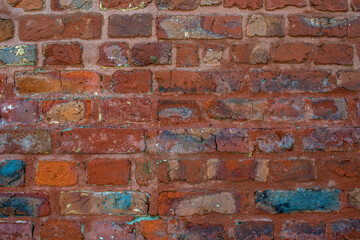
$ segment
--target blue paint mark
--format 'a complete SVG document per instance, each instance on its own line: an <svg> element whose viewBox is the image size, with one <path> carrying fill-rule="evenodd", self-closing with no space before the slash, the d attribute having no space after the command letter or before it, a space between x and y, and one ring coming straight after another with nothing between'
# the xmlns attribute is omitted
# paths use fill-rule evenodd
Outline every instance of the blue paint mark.
<svg viewBox="0 0 360 240"><path fill-rule="evenodd" d="M138 222L146 220L155 220L159 219L159 216L153 216L155 217L148 216L150 217L141 217L137 218L130 222L125 222L130 225L131 225Z"/></svg>
<svg viewBox="0 0 360 240"><path fill-rule="evenodd" d="M120 209L127 210L131 207L132 201L132 193L129 192L129 193L125 191L124 193L115 193L117 192L109 193L105 193L104 197L105 199L104 203L104 208L109 209Z"/></svg>
<svg viewBox="0 0 360 240"><path fill-rule="evenodd" d="M24 178L25 169L26 165L24 161L18 160L6 160L0 162L0 187L3 187L18 186L23 184Z"/></svg>
<svg viewBox="0 0 360 240"><path fill-rule="evenodd" d="M284 213L307 212L325 212L336 211L340 210L340 201L339 197L340 189L298 189L294 191L284 191L280 190L274 191L275 190L258 191L256 194L256 202L257 206L267 212L274 213Z"/></svg>
<svg viewBox="0 0 360 240"><path fill-rule="evenodd" d="M36 56L36 46L34 45L19 45L21 46L3 47L0 51L0 62L2 62L6 65L35 65L36 61L37 61Z"/></svg>
<svg viewBox="0 0 360 240"><path fill-rule="evenodd" d="M37 217L39 212L39 207L41 204L40 200L35 198L9 195L10 196L0 197L0 217L19 216L28 216Z"/></svg>

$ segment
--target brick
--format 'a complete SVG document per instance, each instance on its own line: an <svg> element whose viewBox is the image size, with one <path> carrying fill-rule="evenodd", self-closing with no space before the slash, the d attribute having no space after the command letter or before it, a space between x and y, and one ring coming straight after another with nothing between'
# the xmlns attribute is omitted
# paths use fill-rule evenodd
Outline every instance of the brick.
<svg viewBox="0 0 360 240"><path fill-rule="evenodd" d="M350 204L355 208L359 210L360 210L360 189L356 188L354 189L348 193L348 199Z"/></svg>
<svg viewBox="0 0 360 240"><path fill-rule="evenodd" d="M103 18L100 14L92 13L75 13L77 14L53 15L35 15L19 17L19 37L21 41L37 41L41 40L64 39L79 38L84 40L97 39L101 37L101 30L103 22Z"/></svg>
<svg viewBox="0 0 360 240"><path fill-rule="evenodd" d="M314 160L306 159L293 159L289 160L278 160L274 161L272 160L267 163L269 170L267 180L276 182L287 181L292 181L301 182L312 181L317 178L317 169Z"/></svg>
<svg viewBox="0 0 360 240"><path fill-rule="evenodd" d="M338 74L337 86L350 90L360 90L360 71L339 71Z"/></svg>
<svg viewBox="0 0 360 240"><path fill-rule="evenodd" d="M360 19L357 17L333 17L313 16L297 15L293 15L288 17L289 23L289 35L295 37L305 36L320 37L357 37L360 35L360 31L358 30L360 22Z"/></svg>
<svg viewBox="0 0 360 240"><path fill-rule="evenodd" d="M132 15L111 15L109 18L108 36L111 38L136 37L146 37L151 35L152 23L152 14L134 14Z"/></svg>
<svg viewBox="0 0 360 240"><path fill-rule="evenodd" d="M308 239L321 240L325 239L325 223L323 222L312 222L292 221L286 221L283 225L281 236L284 239L294 240L299 239Z"/></svg>
<svg viewBox="0 0 360 240"><path fill-rule="evenodd" d="M264 117L265 106L265 102L261 100L236 99L230 99L228 100L206 101L205 100L204 104L208 117L214 119L222 119L243 120L262 120Z"/></svg>
<svg viewBox="0 0 360 240"><path fill-rule="evenodd" d="M270 48L269 44L264 43L256 44L250 43L252 44L244 44L234 45L232 48L231 57L232 61L236 63L257 64L263 64L267 63L270 58Z"/></svg>
<svg viewBox="0 0 360 240"><path fill-rule="evenodd" d="M72 0L68 1L56 0L52 0L51 3L51 9L54 11L72 10L92 10L93 0Z"/></svg>
<svg viewBox="0 0 360 240"><path fill-rule="evenodd" d="M152 81L152 73L148 70L135 70L133 71L116 71L113 75L110 84L110 92L115 93L146 93L151 92L152 88L151 89Z"/></svg>
<svg viewBox="0 0 360 240"><path fill-rule="evenodd" d="M330 72L319 70L310 70L306 71L302 70L292 70L276 71L259 69L255 69L250 71L251 84L253 92L287 92L291 93L300 92L330 92L334 88L330 81L331 76Z"/></svg>
<svg viewBox="0 0 360 240"><path fill-rule="evenodd" d="M157 6L160 10L192 10L197 8L199 4L198 1L199 0L183 0L179 1L171 0L157 0L155 1Z"/></svg>
<svg viewBox="0 0 360 240"><path fill-rule="evenodd" d="M45 153L49 153L51 149L51 145L50 143L51 139L49 131L39 130L14 130L10 131L2 130L0 133L0 140L1 138L0 147L0 153L29 153L34 154Z"/></svg>
<svg viewBox="0 0 360 240"><path fill-rule="evenodd" d="M273 45L271 57L272 58L274 62L285 63L302 63L309 59L309 58L313 51L313 48L311 44L305 43L283 43L279 44Z"/></svg>
<svg viewBox="0 0 360 240"><path fill-rule="evenodd" d="M25 161L21 160L4 160L0 161L0 187L15 187L24 186L25 184L25 175L26 165Z"/></svg>
<svg viewBox="0 0 360 240"><path fill-rule="evenodd" d="M318 64L329 64L348 65L352 65L353 63L353 49L350 45L344 44L322 44L317 50L317 52L315 58L315 63Z"/></svg>
<svg viewBox="0 0 360 240"><path fill-rule="evenodd" d="M257 191L255 197L256 208L258 208L266 212L273 214L289 213L308 212L325 212L340 211L340 197L339 199L340 190L336 189L300 189L295 190L290 190L286 191L282 190L273 190Z"/></svg>
<svg viewBox="0 0 360 240"><path fill-rule="evenodd" d="M7 0L8 4L10 4L12 7L21 8L25 11L38 11L43 9L45 4L43 0Z"/></svg>
<svg viewBox="0 0 360 240"><path fill-rule="evenodd" d="M101 79L97 73L89 71L65 71L59 72L55 71L51 72L31 72L15 72L15 82L16 90L17 94L22 95L45 94L55 93L68 94L93 94L98 95L101 91L100 87Z"/></svg>
<svg viewBox="0 0 360 240"><path fill-rule="evenodd" d="M70 42L72 43L63 43L45 44L44 47L44 58L45 56L44 65L46 66L51 65L74 66L81 66L82 64L82 48L80 44L75 42Z"/></svg>
<svg viewBox="0 0 360 240"><path fill-rule="evenodd" d="M240 9L245 9L254 10L259 9L261 8L263 4L263 0L224 0L224 4L223 2L224 7L228 8L231 7L236 6Z"/></svg>
<svg viewBox="0 0 360 240"><path fill-rule="evenodd" d="M350 5L353 11L360 11L360 0L352 0L351 3L351 5Z"/></svg>
<svg viewBox="0 0 360 240"><path fill-rule="evenodd" d="M360 176L360 160L358 159L343 160L335 159L330 159L332 160L327 160L325 163L327 168L332 172L337 175L341 177L347 177L351 178Z"/></svg>
<svg viewBox="0 0 360 240"><path fill-rule="evenodd" d="M7 101L0 101L0 119L3 124L10 124L15 123L13 124L22 123L31 123L39 121L38 105L38 101L21 101L9 100Z"/></svg>
<svg viewBox="0 0 360 240"><path fill-rule="evenodd" d="M239 91L243 83L245 74L242 70L227 70L199 71L195 72L189 71L173 70L175 71L160 71L156 73L156 79L158 82L158 91L161 92L204 93L213 92L218 92L223 93ZM199 81L200 78L203 81Z"/></svg>
<svg viewBox="0 0 360 240"><path fill-rule="evenodd" d="M31 222L27 221L18 221L14 222L0 222L0 239L9 239L26 240L33 239L33 233L32 235L33 230L33 226Z"/></svg>
<svg viewBox="0 0 360 240"><path fill-rule="evenodd" d="M347 107L347 103L345 99L343 98L312 98L311 101L312 119L321 119L330 120L328 119L337 120L341 120L346 119L348 118Z"/></svg>
<svg viewBox="0 0 360 240"><path fill-rule="evenodd" d="M14 46L8 47L4 46L0 46L0 66L32 66L36 65L37 59L37 50L35 45L17 45L19 46Z"/></svg>
<svg viewBox="0 0 360 240"><path fill-rule="evenodd" d="M159 207L158 212L160 216L172 216L170 215L182 216L201 215L213 213L224 214L234 214L238 211L237 200L238 202L240 197L238 194L229 192L210 193L208 192L161 192L158 197Z"/></svg>
<svg viewBox="0 0 360 240"><path fill-rule="evenodd" d="M274 101L271 105L270 111L271 119L277 121L301 121L304 117L305 113L304 106L302 99L293 99L289 98L291 99L279 99Z"/></svg>
<svg viewBox="0 0 360 240"><path fill-rule="evenodd" d="M106 221L100 222L100 221L95 223L93 229L94 233L93 237L96 239L117 240L123 239L130 240L136 240L136 236L138 235L135 228L135 225L132 225L121 222Z"/></svg>
<svg viewBox="0 0 360 240"><path fill-rule="evenodd" d="M199 60L198 45L186 43L176 44L177 53L176 58L176 66L181 67L190 67L199 66Z"/></svg>
<svg viewBox="0 0 360 240"><path fill-rule="evenodd" d="M0 195L0 218L11 217L41 217L46 216L50 214L50 204L48 198L45 194L39 193L10 193L2 192Z"/></svg>
<svg viewBox="0 0 360 240"><path fill-rule="evenodd" d="M224 225L218 224L212 224L206 223L202 224L189 222L185 222L187 223L184 223L185 233L181 234L181 237L184 237L184 239L203 239L204 237L208 239L216 239L221 240L226 239L226 233L224 227Z"/></svg>
<svg viewBox="0 0 360 240"><path fill-rule="evenodd" d="M171 234L173 235L171 237L167 232L167 228L169 228L166 220L158 219L154 219L156 220L150 220L140 221L139 224L141 229L140 231L142 235L145 239L157 239L161 240L172 239L176 239L175 234Z"/></svg>
<svg viewBox="0 0 360 240"><path fill-rule="evenodd" d="M12 38L14 34L14 25L11 19L4 19L0 18L0 42L2 42Z"/></svg>
<svg viewBox="0 0 360 240"><path fill-rule="evenodd" d="M127 66L128 64L128 56L127 58L128 52L128 48L127 43L122 42L120 43L106 43L100 46L100 55L99 59L97 63L98 64L105 67L116 67Z"/></svg>
<svg viewBox="0 0 360 240"><path fill-rule="evenodd" d="M217 133L216 137L216 141L217 151L222 152L233 152L248 153L249 151L248 134L248 130L246 129L238 129L233 128L229 129L222 129Z"/></svg>
<svg viewBox="0 0 360 240"><path fill-rule="evenodd" d="M200 109L196 101L173 100L160 100L158 104L158 109L157 107L158 115L158 119L163 123L172 124L177 123L198 122L201 118L201 114Z"/></svg>
<svg viewBox="0 0 360 240"><path fill-rule="evenodd" d="M60 152L65 153L121 153L140 152L145 149L145 143L143 134L143 130L131 129L123 129L103 128L99 129L91 128L78 128L66 131L63 131L60 138Z"/></svg>
<svg viewBox="0 0 360 240"><path fill-rule="evenodd" d="M131 60L134 65L139 66L143 66L152 64L159 65L166 65L171 64L171 44L166 42L153 42L151 43L143 43L134 45L133 50L132 48Z"/></svg>
<svg viewBox="0 0 360 240"><path fill-rule="evenodd" d="M128 160L118 159L97 159L86 162L87 179L86 182L92 185L129 185L131 164Z"/></svg>
<svg viewBox="0 0 360 240"><path fill-rule="evenodd" d="M0 98L2 98L5 92L6 85L7 83L7 75L4 74L0 74Z"/></svg>
<svg viewBox="0 0 360 240"><path fill-rule="evenodd" d="M333 233L332 235L334 240L341 240L345 239L348 240L352 239L356 239L360 237L360 220L358 219L341 219L332 223L332 229Z"/></svg>
<svg viewBox="0 0 360 240"><path fill-rule="evenodd" d="M253 15L249 18L247 26L247 35L251 37L257 36L266 37L284 37L284 19L282 16L270 15Z"/></svg>
<svg viewBox="0 0 360 240"><path fill-rule="evenodd" d="M102 121L111 122L147 122L151 121L151 100L147 98L113 98L109 99L104 99L100 100L100 112Z"/></svg>
<svg viewBox="0 0 360 240"><path fill-rule="evenodd" d="M84 238L81 228L83 228L81 224L77 222L65 220L49 220L41 225L41 231L40 235L41 239L66 239L83 240Z"/></svg>
<svg viewBox="0 0 360 240"><path fill-rule="evenodd" d="M118 216L125 215L147 215L148 207L148 202L149 194L141 192L134 191L116 192L101 192L79 191L72 191L68 192L61 192L60 201L61 214L68 215L76 214L77 215L97 215L102 214Z"/></svg>
<svg viewBox="0 0 360 240"><path fill-rule="evenodd" d="M100 8L104 10L111 9L131 10L140 9L147 7L147 5L151 3L153 1L151 0L144 0L146 1L140 0L125 0L127 1L121 0L101 0L100 3Z"/></svg>
<svg viewBox="0 0 360 240"><path fill-rule="evenodd" d="M294 146L295 140L292 132L290 131L278 130L261 130L256 133L256 136L254 144L256 150L266 153L280 153L288 151L291 151Z"/></svg>
<svg viewBox="0 0 360 240"><path fill-rule="evenodd" d="M243 37L242 28L242 16L236 15L226 15L222 16L163 16L157 18L157 35L159 39L215 39L232 38L239 39Z"/></svg>
<svg viewBox="0 0 360 240"><path fill-rule="evenodd" d="M270 221L242 221L235 224L237 225L235 229L235 239L238 240L243 240L258 239L269 240L274 239L274 224Z"/></svg>
<svg viewBox="0 0 360 240"><path fill-rule="evenodd" d="M220 180L237 182L241 181L250 180L254 177L253 176L255 169L255 161L251 160L225 160L211 159L207 161L207 174L209 179L216 180Z"/></svg>
<svg viewBox="0 0 360 240"><path fill-rule="evenodd" d="M213 6L220 5L222 2L222 0L200 0L200 5L203 6Z"/></svg>
<svg viewBox="0 0 360 240"><path fill-rule="evenodd" d="M141 159L136 159L136 169L135 173L136 177L136 180L139 185L147 185L150 180L154 177L154 172L152 168L152 164L149 160Z"/></svg>
<svg viewBox="0 0 360 240"><path fill-rule="evenodd" d="M196 183L201 182L205 180L205 171L204 166L202 160L168 160L157 163L158 167L158 179L162 182L166 183L170 181L185 181L191 183Z"/></svg>
<svg viewBox="0 0 360 240"><path fill-rule="evenodd" d="M359 129L355 128L318 128L316 129L309 129L305 130L304 134L303 143L303 149L306 151L315 151L319 150L327 152L332 151L350 151L358 149L360 138L360 134Z"/></svg>
<svg viewBox="0 0 360 240"><path fill-rule="evenodd" d="M342 11L344 12L348 10L348 5L346 0L310 0L310 5L316 9L316 10L325 11L329 11L333 12Z"/></svg>
<svg viewBox="0 0 360 240"><path fill-rule="evenodd" d="M37 164L35 184L39 185L58 186L72 186L77 183L78 173L77 164L73 162L65 161L39 161Z"/></svg>
<svg viewBox="0 0 360 240"><path fill-rule="evenodd" d="M89 120L91 108L91 100L79 100L75 101L57 100L52 101L44 101L42 104L43 121L49 123L76 123L85 122Z"/></svg>
<svg viewBox="0 0 360 240"><path fill-rule="evenodd" d="M305 0L294 1L292 0L266 0L266 9L269 10L274 10L284 8L289 6L300 7L298 8L304 7L307 5L307 1Z"/></svg>
<svg viewBox="0 0 360 240"><path fill-rule="evenodd" d="M224 47L223 45L213 44L208 44L202 52L202 59L205 63L212 64L219 64L222 59L224 52Z"/></svg>

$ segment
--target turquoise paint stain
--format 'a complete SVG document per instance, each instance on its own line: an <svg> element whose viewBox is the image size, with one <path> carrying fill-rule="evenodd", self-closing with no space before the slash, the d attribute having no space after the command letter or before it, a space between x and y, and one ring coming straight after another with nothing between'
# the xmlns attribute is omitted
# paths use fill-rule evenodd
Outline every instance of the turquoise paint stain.
<svg viewBox="0 0 360 240"><path fill-rule="evenodd" d="M0 176L3 177L7 177L11 176L15 174L25 166L25 164L23 161L19 160L6 160L3 165L2 163L0 166Z"/></svg>
<svg viewBox="0 0 360 240"><path fill-rule="evenodd" d="M126 224L132 225L133 224L141 221L148 220L155 220L159 219L159 216L153 216L155 217L148 216L150 217L141 217L137 218L130 222L126 222Z"/></svg>
<svg viewBox="0 0 360 240"><path fill-rule="evenodd" d="M339 199L340 189L298 189L294 191L284 191L280 190L276 191L272 190L257 192L255 201L264 211L269 211L269 207L274 213L285 213L308 212L327 212L336 211L340 210L340 197Z"/></svg>
<svg viewBox="0 0 360 240"><path fill-rule="evenodd" d="M129 192L129 193L125 191L124 193L105 193L104 198L105 198L103 203L105 208L110 210L111 209L120 209L127 210L131 207L132 201L132 193Z"/></svg>
<svg viewBox="0 0 360 240"><path fill-rule="evenodd" d="M18 160L6 160L0 162L0 187L10 187L19 186L23 184L24 182L24 177L25 169L26 165L24 161Z"/></svg>

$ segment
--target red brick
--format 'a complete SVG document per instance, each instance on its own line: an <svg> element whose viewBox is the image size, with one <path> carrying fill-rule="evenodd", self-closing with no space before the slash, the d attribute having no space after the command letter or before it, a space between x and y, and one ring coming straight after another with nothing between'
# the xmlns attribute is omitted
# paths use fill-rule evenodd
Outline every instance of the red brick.
<svg viewBox="0 0 360 240"><path fill-rule="evenodd" d="M37 164L36 177L35 182L37 185L60 186L72 186L76 184L78 175L77 164L73 162L65 161L39 161Z"/></svg>
<svg viewBox="0 0 360 240"><path fill-rule="evenodd" d="M358 159L341 160L339 159L332 159L326 161L326 165L329 170L335 174L341 177L347 177L351 178L360 176L360 160Z"/></svg>
<svg viewBox="0 0 360 240"><path fill-rule="evenodd" d="M143 159L136 159L136 172L135 172L137 183L140 185L147 185L150 180L154 177L154 173L155 171L152 167L152 165L150 161Z"/></svg>
<svg viewBox="0 0 360 240"><path fill-rule="evenodd" d="M64 239L83 240L84 238L83 234L81 229L82 227L80 223L66 220L57 220L53 219L55 220L50 220L41 225L41 231L40 235L41 239L52 239L57 240Z"/></svg>
<svg viewBox="0 0 360 240"><path fill-rule="evenodd" d="M86 162L87 178L87 183L93 185L128 185L130 178L130 171L131 165L128 160L120 159L97 159Z"/></svg>
<svg viewBox="0 0 360 240"><path fill-rule="evenodd" d="M108 99L104 99L100 100L100 112L102 121L111 122L147 122L151 121L151 100L147 98L131 98L133 99L127 98L110 98Z"/></svg>
<svg viewBox="0 0 360 240"><path fill-rule="evenodd" d="M251 160L225 160L211 159L207 161L207 166L208 178L214 180L219 180L239 182L239 181L252 180L255 168L255 161Z"/></svg>
<svg viewBox="0 0 360 240"><path fill-rule="evenodd" d="M313 48L311 44L305 43L297 43L293 42L295 43L283 43L274 45L272 49L272 53L271 55L274 62L285 63L300 63L305 62L313 51Z"/></svg>
<svg viewBox="0 0 360 240"><path fill-rule="evenodd" d="M322 44L317 50L317 52L315 58L315 63L318 64L331 64L348 65L352 65L353 63L353 50L352 46L345 44Z"/></svg>
<svg viewBox="0 0 360 240"><path fill-rule="evenodd" d="M243 37L242 28L242 16L236 15L226 15L222 16L174 16L176 17L168 16L157 17L157 35L159 39L212 39L233 38L238 39Z"/></svg>
<svg viewBox="0 0 360 240"><path fill-rule="evenodd" d="M51 0L51 10L55 11L72 10L91 10L93 5L93 0L73 0L69 1L57 0Z"/></svg>
<svg viewBox="0 0 360 240"><path fill-rule="evenodd" d="M271 116L271 120L272 119L276 121L301 121L304 117L305 113L304 106L302 99L277 99L279 100L275 100L275 102L271 104L270 112Z"/></svg>
<svg viewBox="0 0 360 240"><path fill-rule="evenodd" d="M198 66L199 64L199 58L198 49L198 45L187 43L176 44L177 51L176 60L176 65L179 67L191 67Z"/></svg>
<svg viewBox="0 0 360 240"><path fill-rule="evenodd" d="M33 225L31 222L25 221L18 221L16 222L0 222L0 239L4 239L4 240L8 239L25 240L33 239Z"/></svg>
<svg viewBox="0 0 360 240"><path fill-rule="evenodd" d="M187 238L188 239L203 239L205 235L207 239L225 239L226 233L224 227L224 225L219 224L215 224L203 223L203 224L188 222L184 222L186 223L183 223L185 229L185 234L184 234Z"/></svg>
<svg viewBox="0 0 360 240"><path fill-rule="evenodd" d="M331 77L330 72L319 70L292 70L276 71L261 69L255 69L250 71L250 75L252 88L253 92L289 92L293 93L298 92L330 92L335 87L330 83Z"/></svg>
<svg viewBox="0 0 360 240"><path fill-rule="evenodd" d="M32 153L36 154L43 153L49 153L51 149L51 145L50 143L51 139L49 131L39 130L20 130L6 131L2 130L0 133L0 139L3 139L0 143L0 153Z"/></svg>
<svg viewBox="0 0 360 240"><path fill-rule="evenodd" d="M360 236L360 220L358 219L340 219L332 223L332 235L334 240L347 240L358 239Z"/></svg>
<svg viewBox="0 0 360 240"><path fill-rule="evenodd" d="M127 1L121 0L100 0L100 8L103 9L116 9L127 10L140 9L145 8L148 4L152 2L152 0L144 0L146 1L140 0L125 0Z"/></svg>
<svg viewBox="0 0 360 240"><path fill-rule="evenodd" d="M152 14L134 14L132 15L111 15L109 18L108 36L111 38L137 37L145 37L151 35L152 23Z"/></svg>
<svg viewBox="0 0 360 240"><path fill-rule="evenodd" d="M166 42L153 42L151 43L137 44L133 47L132 51L131 58L133 64L139 66L143 66L152 64L159 65L166 65L171 64L171 44Z"/></svg>
<svg viewBox="0 0 360 240"><path fill-rule="evenodd" d="M207 114L209 118L218 119L246 120L262 120L264 116L264 113L266 105L264 101L258 100L236 99L228 99L230 100L207 101L204 102L204 106L206 110Z"/></svg>
<svg viewBox="0 0 360 240"><path fill-rule="evenodd" d="M56 43L52 44L45 44L44 47L44 58L45 56L44 64L45 66L50 65L63 65L78 66L82 65L82 48L80 44L78 43Z"/></svg>
<svg viewBox="0 0 360 240"><path fill-rule="evenodd" d="M253 15L249 18L247 26L247 35L251 37L257 36L268 37L284 37L285 33L284 32L285 21L283 17L282 16L270 15Z"/></svg>
<svg viewBox="0 0 360 240"><path fill-rule="evenodd" d="M103 18L100 14L92 13L75 13L77 14L53 15L33 15L23 16L19 18L19 38L23 41L33 41L57 39L65 39L78 38L86 40L93 39L97 39L101 37L101 30L103 22Z"/></svg>
<svg viewBox="0 0 360 240"><path fill-rule="evenodd" d="M270 221L242 221L237 223L237 225L235 229L235 240L247 240L254 239L269 240L274 239L274 224Z"/></svg>
<svg viewBox="0 0 360 240"><path fill-rule="evenodd" d="M7 0L8 4L9 4L13 7L20 8L24 9L24 11L38 11L43 9L45 5L44 2L44 0Z"/></svg>
<svg viewBox="0 0 360 240"><path fill-rule="evenodd" d="M12 38L14 33L14 25L11 19L4 19L0 18L0 42L7 40Z"/></svg>
<svg viewBox="0 0 360 240"><path fill-rule="evenodd" d="M267 165L269 169L267 180L270 181L280 182L281 181L292 181L301 182L312 181L317 178L317 169L314 160L300 159L292 159L290 160L275 160L277 161L270 160Z"/></svg>
<svg viewBox="0 0 360 240"><path fill-rule="evenodd" d="M0 74L0 98L2 98L5 91L6 86L7 82L7 75L5 74Z"/></svg>
<svg viewBox="0 0 360 240"><path fill-rule="evenodd" d="M352 0L351 3L351 7L353 11L360 11L360 0Z"/></svg>
<svg viewBox="0 0 360 240"><path fill-rule="evenodd" d="M325 11L337 12L338 11L347 11L348 9L348 7L347 0L310 0L310 5L316 9L316 10Z"/></svg>
<svg viewBox="0 0 360 240"><path fill-rule="evenodd" d="M145 145L144 138L142 130L130 129L124 129L104 128L100 129L90 128L78 128L62 132L60 140L61 141L60 148L60 152L65 153L121 153L140 152L145 149Z"/></svg>
<svg viewBox="0 0 360 240"><path fill-rule="evenodd" d="M112 240L112 239L116 240L121 239L132 240L136 240L136 235L138 235L136 232L135 225L132 225L122 222L102 221L104 222L99 221L97 222L96 222L92 228L94 233L93 237L95 238L93 239L100 239L102 238L106 240Z"/></svg>
<svg viewBox="0 0 360 240"><path fill-rule="evenodd" d="M319 150L327 152L332 151L351 151L359 149L360 135L360 129L356 128L318 128L316 129L309 129L305 130L303 140L303 149L306 151L315 151Z"/></svg>
<svg viewBox="0 0 360 240"><path fill-rule="evenodd" d="M224 47L223 45L215 44L208 44L202 52L202 59L205 63L212 64L217 64L221 62L224 52Z"/></svg>
<svg viewBox="0 0 360 240"><path fill-rule="evenodd" d="M202 160L166 160L168 161L163 161L158 164L157 162L158 168L158 179L162 182L166 183L170 181L185 181L191 183L197 183L205 180L205 171L204 164Z"/></svg>
<svg viewBox="0 0 360 240"><path fill-rule="evenodd" d="M317 222L313 221L309 222L297 221L287 221L283 224L283 228L281 233L281 237L284 239L292 240L301 239L306 239L321 240L325 239L325 223L323 222Z"/></svg>
<svg viewBox="0 0 360 240"><path fill-rule="evenodd" d="M281 153L287 151L291 151L294 145L295 141L293 134L291 131L278 130L273 129L275 130L262 130L255 133L255 138L254 145L257 150L261 152L268 153Z"/></svg>
<svg viewBox="0 0 360 240"><path fill-rule="evenodd" d="M313 16L297 15L293 15L288 17L289 23L289 32L290 36L297 37L303 36L322 37L322 36L329 37L356 37L360 36L359 23L360 25L360 18L356 17L346 18L348 17L333 17Z"/></svg>
<svg viewBox="0 0 360 240"><path fill-rule="evenodd" d="M247 9L254 10L262 8L263 0L224 0L224 7L231 7L236 6L241 9Z"/></svg>
<svg viewBox="0 0 360 240"><path fill-rule="evenodd" d="M156 0L157 7L162 10L192 10L197 8L199 4L198 1L199 0L179 0L181 1L175 0Z"/></svg>
<svg viewBox="0 0 360 240"><path fill-rule="evenodd" d="M231 57L232 61L236 63L257 64L265 64L270 58L270 49L269 44L263 43L259 44L255 44L251 43L253 44L244 44L234 45L232 48Z"/></svg>
<svg viewBox="0 0 360 240"><path fill-rule="evenodd" d="M141 234L147 239L166 240L175 239L175 234L174 234L170 237L170 233L167 233L167 229L169 228L166 220L158 219L156 220L148 220L140 221Z"/></svg>
<svg viewBox="0 0 360 240"><path fill-rule="evenodd" d="M102 66L109 67L117 67L126 66L128 63L128 56L127 58L128 52L128 48L127 43L122 42L120 43L106 43L100 46L100 55L99 59L97 63Z"/></svg>
<svg viewBox="0 0 360 240"><path fill-rule="evenodd" d="M244 72L240 70L231 70L225 71L221 70L207 71L198 71L196 72L175 70L173 71L160 71L156 73L156 79L158 82L158 92L172 92L195 93L220 92L224 93L229 92L234 92L240 90L244 79ZM203 81L199 81L200 78Z"/></svg>
<svg viewBox="0 0 360 240"><path fill-rule="evenodd" d="M152 82L152 73L148 70L136 70L132 71L117 71L113 74L112 79L110 83L110 92L115 93L146 93L151 92L152 86L151 88Z"/></svg>
<svg viewBox="0 0 360 240"><path fill-rule="evenodd" d="M12 100L14 101L0 101L0 119L3 124L20 123L30 123L39 121L39 118L38 105L37 101L18 101Z"/></svg>
<svg viewBox="0 0 360 240"><path fill-rule="evenodd" d="M217 151L222 152L233 152L248 153L249 151L248 134L248 130L246 129L238 129L233 128L229 129L223 129L218 132L216 136L216 141Z"/></svg>
<svg viewBox="0 0 360 240"><path fill-rule="evenodd" d="M356 188L348 192L348 201L351 206L358 210L360 210L360 189L358 188Z"/></svg>
<svg viewBox="0 0 360 240"><path fill-rule="evenodd" d="M51 72L16 72L15 77L16 92L21 95L42 94L54 93L71 94L93 94L98 95L101 91L100 86L101 78L97 73L88 71L68 71L60 72L55 71Z"/></svg>
<svg viewBox="0 0 360 240"><path fill-rule="evenodd" d="M266 9L269 10L274 10L283 8L289 6L300 7L298 8L304 7L307 5L307 1L305 0L300 0L296 1L290 0L266 0Z"/></svg>
<svg viewBox="0 0 360 240"><path fill-rule="evenodd" d="M59 100L55 100L53 101L46 101L42 102L42 112L43 114L42 118L44 122L51 123L61 123L59 124L68 123L76 123L85 122L89 120L91 111L91 100L79 100L75 101Z"/></svg>
<svg viewBox="0 0 360 240"><path fill-rule="evenodd" d="M360 71L340 71L339 73L338 71L338 76L337 85L340 87L350 90L360 90Z"/></svg>
<svg viewBox="0 0 360 240"><path fill-rule="evenodd" d="M159 119L162 123L166 123L170 124L179 123L196 122L200 120L201 116L200 109L198 105L195 101L173 100L160 100L158 104L158 110Z"/></svg>
<svg viewBox="0 0 360 240"><path fill-rule="evenodd" d="M311 100L311 104L312 118L315 119L321 119L330 120L328 119L337 120L341 120L346 119L348 118L347 107L347 103L345 99L343 98L312 98Z"/></svg>

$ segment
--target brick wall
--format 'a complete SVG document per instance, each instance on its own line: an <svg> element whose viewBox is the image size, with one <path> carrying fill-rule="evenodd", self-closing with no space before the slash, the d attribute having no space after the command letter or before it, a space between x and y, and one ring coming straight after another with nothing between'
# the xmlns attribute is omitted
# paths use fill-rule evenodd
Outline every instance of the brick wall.
<svg viewBox="0 0 360 240"><path fill-rule="evenodd" d="M146 0L0 0L0 239L147 239L211 239L316 239L360 239L360 0Z"/></svg>

